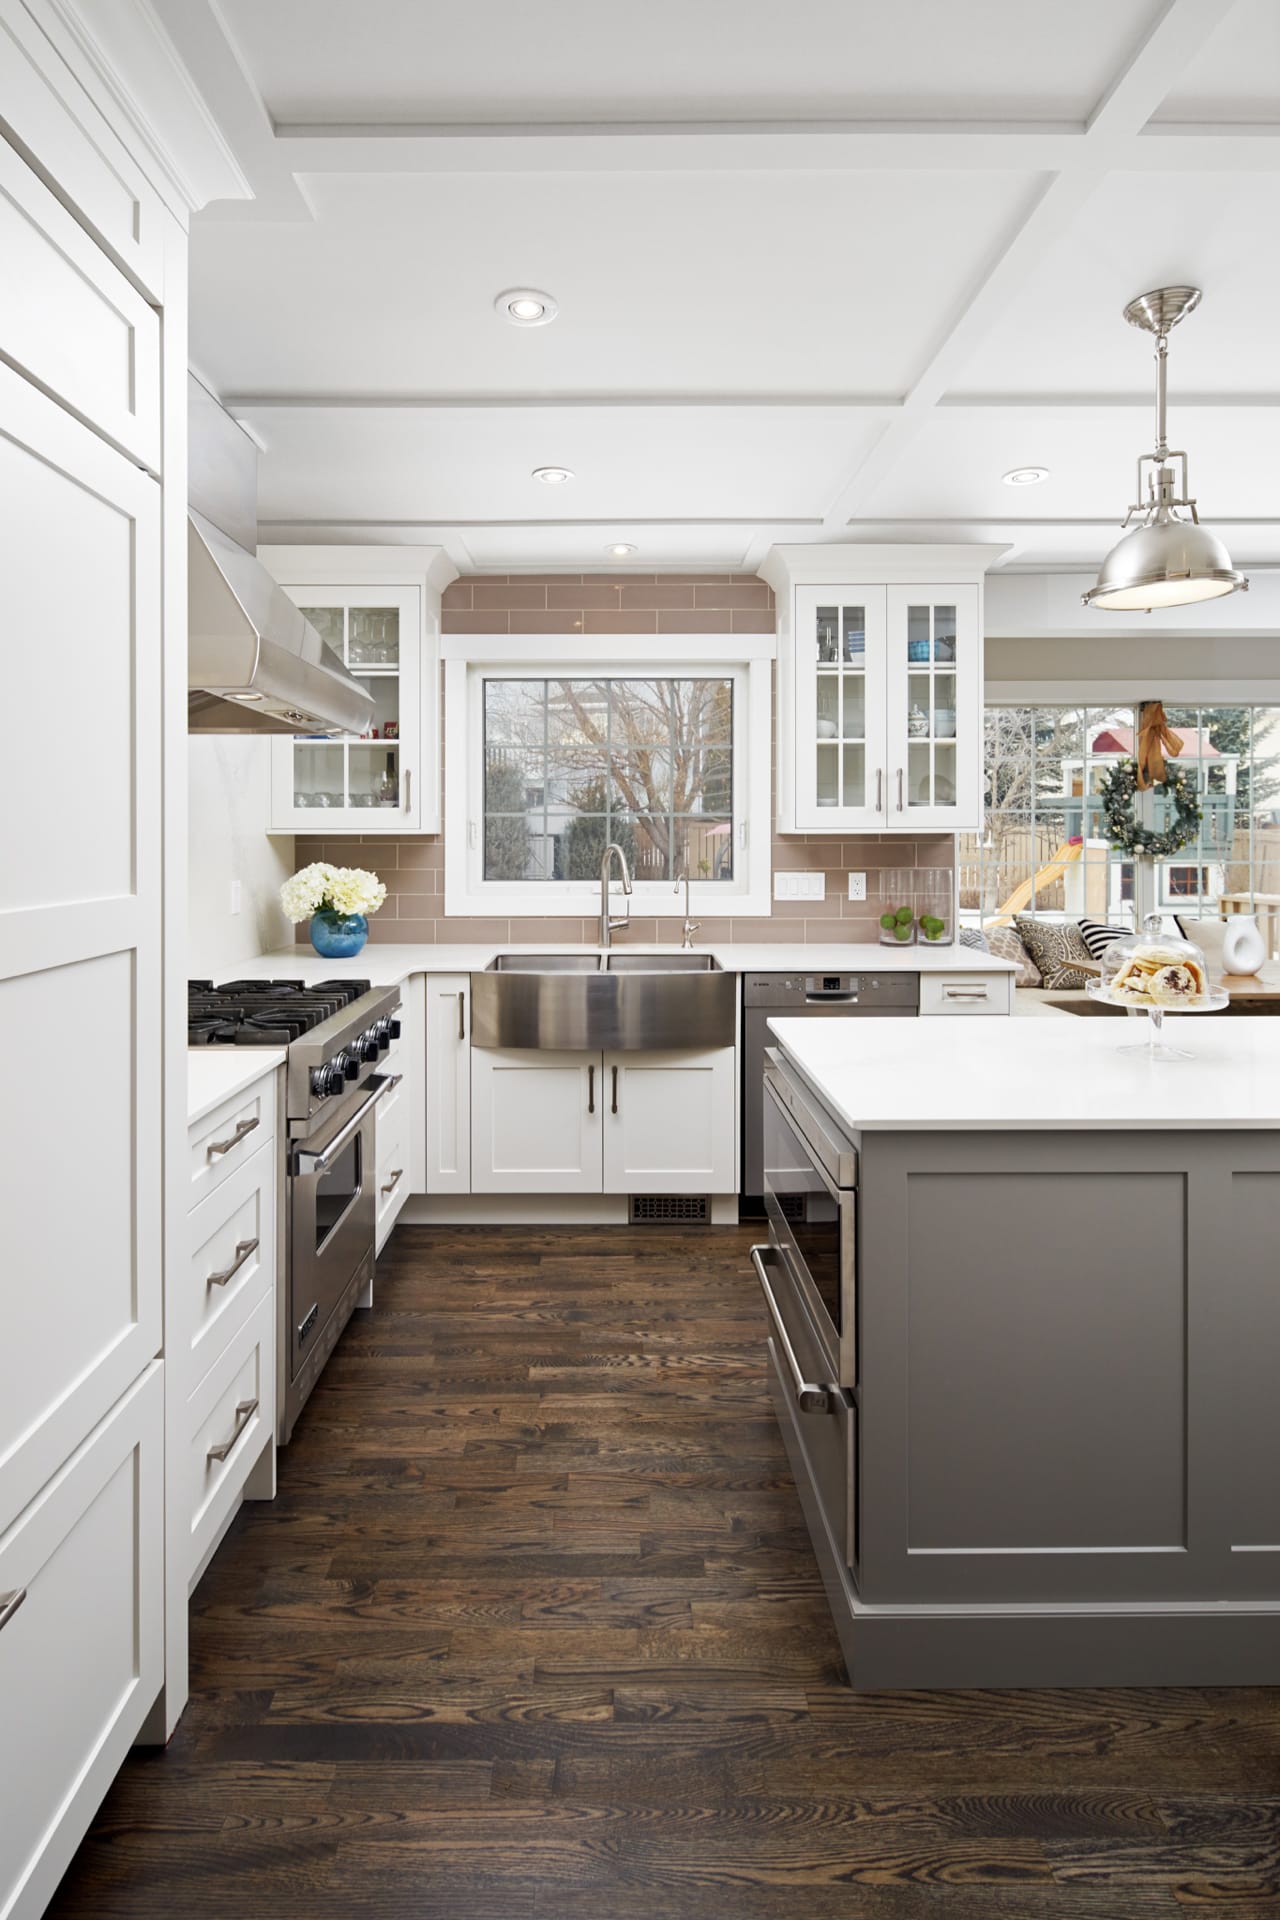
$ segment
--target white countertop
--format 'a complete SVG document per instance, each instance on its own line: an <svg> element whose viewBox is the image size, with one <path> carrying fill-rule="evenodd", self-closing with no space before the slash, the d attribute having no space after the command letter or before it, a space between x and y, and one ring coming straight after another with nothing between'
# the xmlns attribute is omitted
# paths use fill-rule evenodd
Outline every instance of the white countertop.
<svg viewBox="0 0 1280 1920"><path fill-rule="evenodd" d="M294 977L307 981L343 977L368 978L376 985L397 985L414 973L469 973L483 971L499 952L598 953L594 944L491 942L482 944L411 944L371 943L353 959L339 960L320 958L308 945L274 950L228 968L191 967L192 977ZM820 945L717 942L713 939L699 943L698 951L711 952L727 972L830 972L1007 973L1014 970L1011 962L958 945L942 947L838 943ZM674 943L649 945L618 940L613 950L628 953L668 953L680 950Z"/></svg>
<svg viewBox="0 0 1280 1920"><path fill-rule="evenodd" d="M192 1125L226 1100L234 1097L264 1076L284 1064L286 1057L285 1048L221 1047L199 1047L188 1050L188 1124Z"/></svg>
<svg viewBox="0 0 1280 1920"><path fill-rule="evenodd" d="M1029 1024L1023 1020L943 1018L917 1021L773 1019L769 1024L776 1038L837 1117L853 1131L983 1130L1280 1129L1280 1023L1207 1014L1169 1017L1164 1027L1168 1041L1195 1051L1193 1061L1159 1062L1118 1050L1146 1038L1146 1020L1063 1015Z"/></svg>

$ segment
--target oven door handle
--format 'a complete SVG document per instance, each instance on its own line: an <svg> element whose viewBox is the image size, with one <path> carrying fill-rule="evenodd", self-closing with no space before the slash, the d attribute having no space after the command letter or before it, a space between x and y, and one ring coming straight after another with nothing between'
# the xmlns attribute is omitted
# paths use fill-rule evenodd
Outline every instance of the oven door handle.
<svg viewBox="0 0 1280 1920"><path fill-rule="evenodd" d="M801 1413L825 1413L831 1411L831 1397L838 1389L805 1379L790 1340L765 1267L764 1255L773 1252L768 1243L750 1247L750 1255L766 1300L774 1330L782 1349L792 1380L796 1404Z"/></svg>
<svg viewBox="0 0 1280 1920"><path fill-rule="evenodd" d="M404 1076L396 1074L381 1079L373 1092L336 1136L321 1150L298 1149L295 1154L295 1171L300 1174L312 1175L326 1171L336 1156L359 1130L381 1099L399 1083Z"/></svg>

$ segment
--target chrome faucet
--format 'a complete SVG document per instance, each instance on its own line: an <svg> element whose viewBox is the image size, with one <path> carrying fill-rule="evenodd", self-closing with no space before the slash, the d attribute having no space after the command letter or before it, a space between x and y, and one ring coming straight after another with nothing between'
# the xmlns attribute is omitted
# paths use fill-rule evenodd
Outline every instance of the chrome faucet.
<svg viewBox="0 0 1280 1920"><path fill-rule="evenodd" d="M687 863L682 863L677 873L674 891L678 894L682 883L685 891L685 916L682 931L682 950L692 951L693 947L693 935L700 927L700 923L691 920L690 895L690 882Z"/></svg>
<svg viewBox="0 0 1280 1920"><path fill-rule="evenodd" d="M602 948L611 948L611 933L614 928L627 925L626 918L612 919L609 908L609 888L612 856L616 855L620 867L624 894L630 896L633 890L631 878L624 852L617 843L608 843L603 852L600 866L601 900L599 942Z"/></svg>

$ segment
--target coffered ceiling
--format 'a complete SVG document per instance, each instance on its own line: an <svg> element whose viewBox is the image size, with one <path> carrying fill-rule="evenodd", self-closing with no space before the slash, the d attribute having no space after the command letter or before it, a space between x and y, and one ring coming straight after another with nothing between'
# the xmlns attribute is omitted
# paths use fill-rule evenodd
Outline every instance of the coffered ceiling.
<svg viewBox="0 0 1280 1920"><path fill-rule="evenodd" d="M606 543L633 542L636 568L753 568L773 540L880 538L1005 540L1012 568L1095 564L1112 541L1151 431L1151 342L1120 319L1132 295L1177 280L1203 286L1204 303L1171 342L1171 433L1189 452L1202 511L1244 565L1280 564L1280 490L1266 432L1280 410L1274 317L1280 309L1280 8L1271 0L1072 0L646 0L475 0L148 0L243 177L245 197L209 205L192 229L193 364L260 441L262 537L440 541L463 571L601 567ZM494 312L495 294L524 284L551 293L560 309L552 325L516 329ZM1050 469L1043 485L1013 490L1000 476L1028 464ZM576 478L553 490L530 477L543 464L571 467Z"/></svg>

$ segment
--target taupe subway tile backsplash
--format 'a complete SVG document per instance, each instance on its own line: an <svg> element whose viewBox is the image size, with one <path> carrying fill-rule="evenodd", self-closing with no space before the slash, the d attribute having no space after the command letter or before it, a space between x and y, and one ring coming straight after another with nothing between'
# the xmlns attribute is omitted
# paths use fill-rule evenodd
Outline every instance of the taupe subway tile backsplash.
<svg viewBox="0 0 1280 1920"><path fill-rule="evenodd" d="M459 579L443 595L442 629L447 633L768 632L775 626L772 590L754 575L626 575L531 575ZM775 944L875 941L882 907L881 878L885 869L917 866L950 867L955 863L953 837L773 835L774 870L825 872L827 897L822 901L775 901L770 917L704 918L700 939ZM298 866L317 860L372 867L387 885L387 901L370 923L371 943L430 943L465 942L513 944L595 942L598 930L595 915L503 918L444 916L444 843L439 836L298 836L295 843ZM683 914L634 915L617 944L679 942ZM846 898L849 871L867 872L868 900L854 904ZM305 924L298 928L299 942L307 940Z"/></svg>

